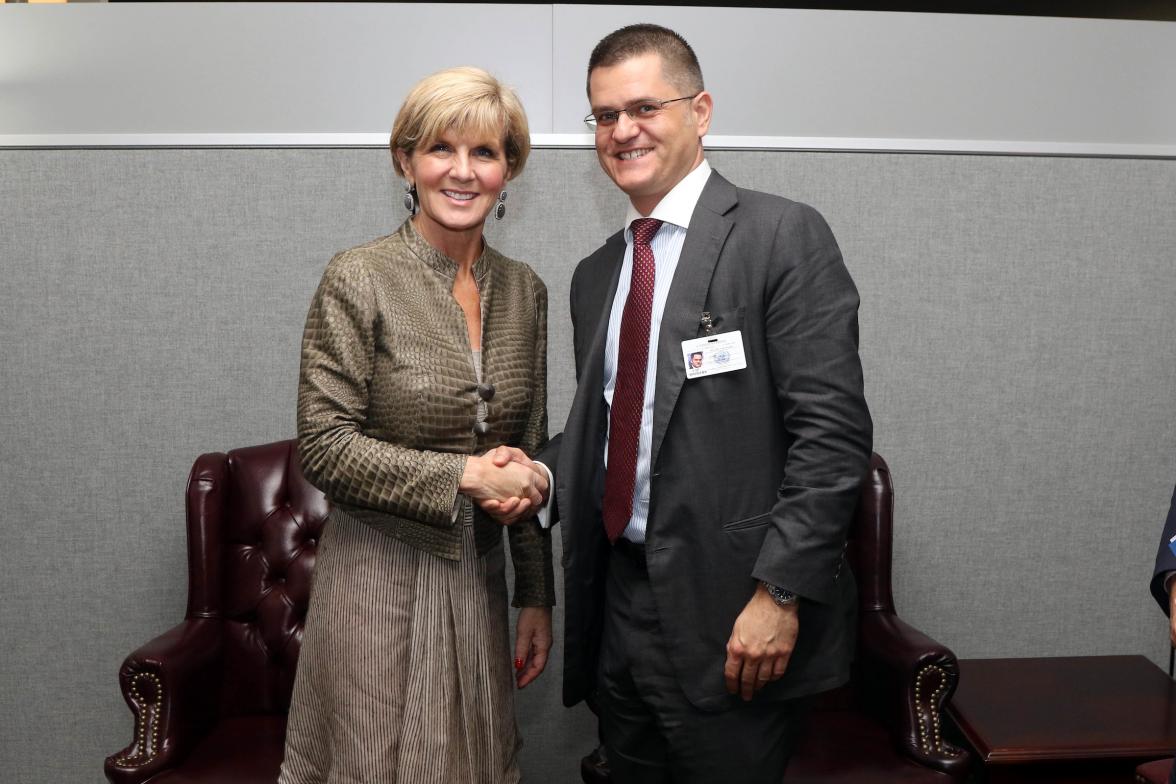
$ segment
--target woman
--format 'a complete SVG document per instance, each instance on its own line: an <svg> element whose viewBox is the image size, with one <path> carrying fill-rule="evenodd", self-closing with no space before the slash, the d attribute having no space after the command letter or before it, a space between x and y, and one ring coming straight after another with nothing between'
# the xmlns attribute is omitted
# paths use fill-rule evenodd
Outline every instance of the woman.
<svg viewBox="0 0 1176 784"><path fill-rule="evenodd" d="M520 607L514 653L508 639L502 528L476 505L479 500L518 497L517 510L502 522L514 522L541 501L547 482L517 463L497 468L485 452L503 443L534 452L546 438L546 289L530 267L500 255L483 241L482 226L492 208L501 217L505 183L522 172L529 150L529 129L517 96L479 68L455 68L432 75L413 88L396 118L390 141L396 173L406 179L406 205L414 214L396 233L339 254L329 263L309 311L303 342L298 407L299 447L304 473L333 502L320 548L292 703L280 782L517 782L519 741L513 713L512 658L520 688L542 672L551 643L551 607L554 597L549 535L531 518L507 529L515 572L514 605Z"/></svg>

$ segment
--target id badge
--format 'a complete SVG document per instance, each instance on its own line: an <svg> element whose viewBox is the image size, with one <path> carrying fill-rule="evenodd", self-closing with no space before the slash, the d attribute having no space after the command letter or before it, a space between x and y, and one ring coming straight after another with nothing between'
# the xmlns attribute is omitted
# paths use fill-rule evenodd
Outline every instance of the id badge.
<svg viewBox="0 0 1176 784"><path fill-rule="evenodd" d="M740 331L739 330L682 341L683 358L687 380L746 368L746 360Z"/></svg>

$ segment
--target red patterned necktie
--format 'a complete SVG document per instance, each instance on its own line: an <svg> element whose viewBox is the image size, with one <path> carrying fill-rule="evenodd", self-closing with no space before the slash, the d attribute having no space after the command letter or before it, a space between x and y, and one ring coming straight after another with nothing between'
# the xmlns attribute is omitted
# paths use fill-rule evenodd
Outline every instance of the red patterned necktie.
<svg viewBox="0 0 1176 784"><path fill-rule="evenodd" d="M615 542L626 527L631 516L637 459L638 443L644 399L655 274L655 262L650 242L662 224L661 220L642 218L632 222L633 244L633 261L630 287L623 311L619 336L616 376L611 407L603 511L605 530L610 542Z"/></svg>

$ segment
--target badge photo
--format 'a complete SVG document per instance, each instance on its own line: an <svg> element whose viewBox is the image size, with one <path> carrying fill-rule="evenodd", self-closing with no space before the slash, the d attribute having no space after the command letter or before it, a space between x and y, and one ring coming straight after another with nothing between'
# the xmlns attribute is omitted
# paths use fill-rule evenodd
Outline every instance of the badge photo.
<svg viewBox="0 0 1176 784"><path fill-rule="evenodd" d="M707 336L681 341L686 379L692 379L746 368L746 359L740 330Z"/></svg>

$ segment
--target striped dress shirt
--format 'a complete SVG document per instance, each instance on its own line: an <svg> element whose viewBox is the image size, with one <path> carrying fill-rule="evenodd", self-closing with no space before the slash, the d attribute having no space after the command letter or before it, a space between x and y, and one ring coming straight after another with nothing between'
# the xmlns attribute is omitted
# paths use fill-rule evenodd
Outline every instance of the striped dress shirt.
<svg viewBox="0 0 1176 784"><path fill-rule="evenodd" d="M629 293L633 262L633 239L630 224L640 217L650 217L664 222L651 241L655 262L655 284L652 305L643 408L639 435L632 515L622 536L637 543L644 542L648 516L650 481L650 464L659 331L665 306L692 215L711 172L709 164L704 160L672 189L658 204L648 216L643 216L630 204L625 221L626 250L610 314L604 356L604 399L611 407L616 377L619 336L624 305Z"/></svg>

